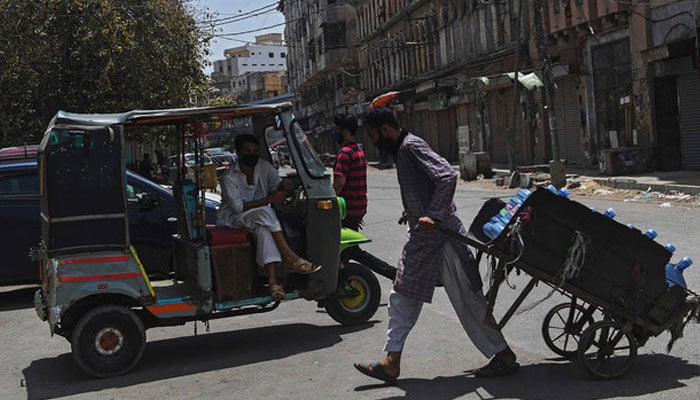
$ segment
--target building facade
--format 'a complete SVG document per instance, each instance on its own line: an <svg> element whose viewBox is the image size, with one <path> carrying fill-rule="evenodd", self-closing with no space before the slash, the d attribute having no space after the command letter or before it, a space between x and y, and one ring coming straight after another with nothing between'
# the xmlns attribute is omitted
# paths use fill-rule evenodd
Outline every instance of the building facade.
<svg viewBox="0 0 700 400"><path fill-rule="evenodd" d="M557 128L564 130L567 152L583 158L583 164L597 164L602 172L614 175L655 170L700 169L700 75L698 58L698 23L700 19L700 6L696 2L662 1L649 3L613 2L602 0L566 0L550 2L546 7L548 36L552 56L558 61L556 113L562 116Z"/></svg>
<svg viewBox="0 0 700 400"><path fill-rule="evenodd" d="M373 97L392 90L400 93L393 106L403 126L422 136L438 152L454 163L475 152L487 155L492 163L513 166L547 163L556 152L568 165L597 166L606 174L622 174L661 169L700 169L700 84L698 46L699 3L680 0L638 4L601 0L562 0L525 2L521 0L282 0L279 8L285 14L290 86L299 94L298 112L308 129L323 139L334 113L347 112L361 115ZM369 157L378 155L367 143Z"/></svg>
<svg viewBox="0 0 700 400"><path fill-rule="evenodd" d="M286 73L287 65L287 48L282 42L282 35L278 33L269 34L256 36L255 43L249 43L243 46L224 50L225 59L214 61L214 70L211 76L215 86L221 93L237 97L240 102L248 102L281 95L288 93L288 89Z"/></svg>
<svg viewBox="0 0 700 400"><path fill-rule="evenodd" d="M333 116L338 113L357 113L357 107L366 100L359 83L355 21L355 10L348 1L336 0L281 0L278 7L286 19L285 37L288 44L288 77L291 91L297 94L298 100L295 104L295 114L321 153L335 153L335 147L328 134L333 128Z"/></svg>

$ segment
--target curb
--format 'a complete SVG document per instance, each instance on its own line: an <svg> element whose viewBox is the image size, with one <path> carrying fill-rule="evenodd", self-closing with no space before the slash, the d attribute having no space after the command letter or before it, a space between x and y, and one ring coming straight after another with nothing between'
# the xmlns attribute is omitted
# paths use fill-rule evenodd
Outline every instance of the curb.
<svg viewBox="0 0 700 400"><path fill-rule="evenodd" d="M598 184L614 188L629 189L648 190L649 188L653 191L661 192L666 194L672 191L680 192L685 194L694 195L700 194L700 186L666 183L653 183L639 182L634 179L626 179L594 178L593 180Z"/></svg>

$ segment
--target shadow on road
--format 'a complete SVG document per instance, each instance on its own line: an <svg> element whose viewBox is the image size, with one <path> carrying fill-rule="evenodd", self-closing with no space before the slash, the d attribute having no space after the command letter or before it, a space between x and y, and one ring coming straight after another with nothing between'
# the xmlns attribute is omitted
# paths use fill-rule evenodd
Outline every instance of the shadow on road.
<svg viewBox="0 0 700 400"><path fill-rule="evenodd" d="M0 293L0 311L8 311L29 308L33 308L33 302L34 294L40 286L37 285L29 285L25 286L19 286L8 288L1 288L3 289Z"/></svg>
<svg viewBox="0 0 700 400"><path fill-rule="evenodd" d="M41 400L101 391L108 388L126 387L143 383L163 380L210 371L254 364L289 357L296 354L334 346L342 340L341 335L372 328L373 322L362 325L354 326L319 326L308 324L290 324L240 330L148 342L143 358L137 367L126 375L107 379L92 379L79 369L70 354L63 354L57 357L33 361L23 372L28 400Z"/></svg>
<svg viewBox="0 0 700 400"><path fill-rule="evenodd" d="M681 381L697 377L700 373L700 366L691 364L680 358L662 354L640 355L633 369L625 376L612 380L598 380L589 375L578 362L547 362L522 366L517 374L509 376L487 379L474 377L469 374L444 377L440 376L430 379L418 379L414 378L400 379L396 386L406 394L396 396L382 397L381 400L412 399L448 400L465 397L474 398L537 400L546 399L557 399L578 400L603 399L623 397L628 398L656 393L687 386ZM382 384L370 384L357 387L354 391L386 390L387 386Z"/></svg>

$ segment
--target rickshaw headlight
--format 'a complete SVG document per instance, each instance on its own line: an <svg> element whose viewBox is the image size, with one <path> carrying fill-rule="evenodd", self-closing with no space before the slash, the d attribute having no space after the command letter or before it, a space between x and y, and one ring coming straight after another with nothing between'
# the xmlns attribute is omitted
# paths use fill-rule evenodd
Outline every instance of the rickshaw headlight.
<svg viewBox="0 0 700 400"><path fill-rule="evenodd" d="M332 201L330 200L321 200L316 203L316 208L320 210L331 210L332 208Z"/></svg>

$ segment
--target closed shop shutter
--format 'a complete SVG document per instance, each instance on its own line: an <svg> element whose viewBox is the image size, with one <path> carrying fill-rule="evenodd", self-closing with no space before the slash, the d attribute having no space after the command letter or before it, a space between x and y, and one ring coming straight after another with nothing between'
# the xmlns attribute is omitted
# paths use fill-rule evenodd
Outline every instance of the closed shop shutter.
<svg viewBox="0 0 700 400"><path fill-rule="evenodd" d="M681 142L682 165L684 169L696 170L700 170L700 73L693 71L694 72L679 75L679 103Z"/></svg>
<svg viewBox="0 0 700 400"><path fill-rule="evenodd" d="M560 156L565 159L568 164L582 164L584 159L581 142L581 133L580 116L578 99L577 78L570 76L556 80L557 89L554 101L555 105L556 128L559 141Z"/></svg>

